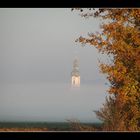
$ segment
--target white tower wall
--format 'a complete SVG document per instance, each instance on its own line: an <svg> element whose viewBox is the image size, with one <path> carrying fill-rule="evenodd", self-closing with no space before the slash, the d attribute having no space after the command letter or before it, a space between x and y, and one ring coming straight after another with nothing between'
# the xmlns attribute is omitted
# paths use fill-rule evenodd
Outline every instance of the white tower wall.
<svg viewBox="0 0 140 140"><path fill-rule="evenodd" d="M80 87L80 76L76 77L78 76L72 76L72 83L71 83L73 87Z"/></svg>

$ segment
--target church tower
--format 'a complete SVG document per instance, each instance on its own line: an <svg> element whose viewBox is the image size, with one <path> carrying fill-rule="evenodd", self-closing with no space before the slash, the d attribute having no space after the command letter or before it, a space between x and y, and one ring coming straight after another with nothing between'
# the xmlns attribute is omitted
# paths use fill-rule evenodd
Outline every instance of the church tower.
<svg viewBox="0 0 140 140"><path fill-rule="evenodd" d="M79 68L79 64L77 59L75 59L73 63L73 71L71 73L71 83L72 87L80 87L80 75Z"/></svg>

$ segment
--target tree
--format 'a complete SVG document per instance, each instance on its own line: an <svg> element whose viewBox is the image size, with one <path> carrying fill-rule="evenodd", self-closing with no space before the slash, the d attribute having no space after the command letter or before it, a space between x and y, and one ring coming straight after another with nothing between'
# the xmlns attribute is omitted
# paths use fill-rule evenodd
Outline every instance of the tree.
<svg viewBox="0 0 140 140"><path fill-rule="evenodd" d="M121 110L121 114L123 114L124 126L126 126L119 130L129 130L133 131L136 130L140 130L140 9L90 9L92 8L86 9L76 8L76 9L81 11L81 16L86 18L95 17L101 18L105 22L101 25L102 33L90 33L87 38L83 37L78 37L80 38L76 40L83 44L89 44L94 47L98 49L100 53L107 54L111 60L112 64L100 64L100 68L102 73L107 74L107 78L111 85L109 88L108 93L113 95L114 97L113 101L115 102L115 106ZM112 104L112 98L105 103L108 104ZM100 114L99 112L96 114ZM118 109L115 110L118 111ZM112 108L107 108L110 109Z"/></svg>
<svg viewBox="0 0 140 140"><path fill-rule="evenodd" d="M125 126L125 122L124 118L125 118L121 108L120 107L122 106L118 106L118 104L116 102L115 98L111 96L107 97L109 98L106 97L106 101L104 105L103 103L103 107L99 110L101 111L94 111L98 117L103 123L102 130L107 131L122 131L126 129Z"/></svg>

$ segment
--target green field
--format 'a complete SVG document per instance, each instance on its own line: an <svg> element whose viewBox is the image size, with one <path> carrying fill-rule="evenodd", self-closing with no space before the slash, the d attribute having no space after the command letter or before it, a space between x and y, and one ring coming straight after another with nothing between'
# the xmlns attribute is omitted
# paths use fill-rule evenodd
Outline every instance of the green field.
<svg viewBox="0 0 140 140"><path fill-rule="evenodd" d="M53 131L71 131L72 129L70 123L66 122L0 122L0 128L48 128L48 130ZM99 123L80 123L82 124L90 126L94 126L94 127L98 128L103 124Z"/></svg>

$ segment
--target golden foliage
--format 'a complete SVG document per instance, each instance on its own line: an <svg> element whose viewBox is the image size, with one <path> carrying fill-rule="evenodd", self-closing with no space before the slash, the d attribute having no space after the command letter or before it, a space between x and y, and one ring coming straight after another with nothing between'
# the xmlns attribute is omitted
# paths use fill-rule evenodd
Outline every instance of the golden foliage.
<svg viewBox="0 0 140 140"><path fill-rule="evenodd" d="M111 85L108 91L110 94L114 95L115 99L115 103L119 103L121 106L121 112L123 112L123 118L119 119L119 110L116 109L117 113L118 113L117 118L120 122L110 125L114 127L111 130L115 129L115 125L119 124L122 127L118 130L140 130L140 9L105 9L101 9L95 10L88 9L88 12L81 11L81 16L86 17L95 17L102 18L105 22L101 25L102 33L93 33L89 34L89 38L81 37L76 40L83 44L89 44L94 47L98 49L100 53L111 55L113 56L112 64L100 64L100 68L102 73L107 74L107 78ZM105 121L111 117L109 116L103 120ZM125 122L120 121L125 119ZM107 111L106 107L103 108ZM76 10L82 10L80 8Z"/></svg>

